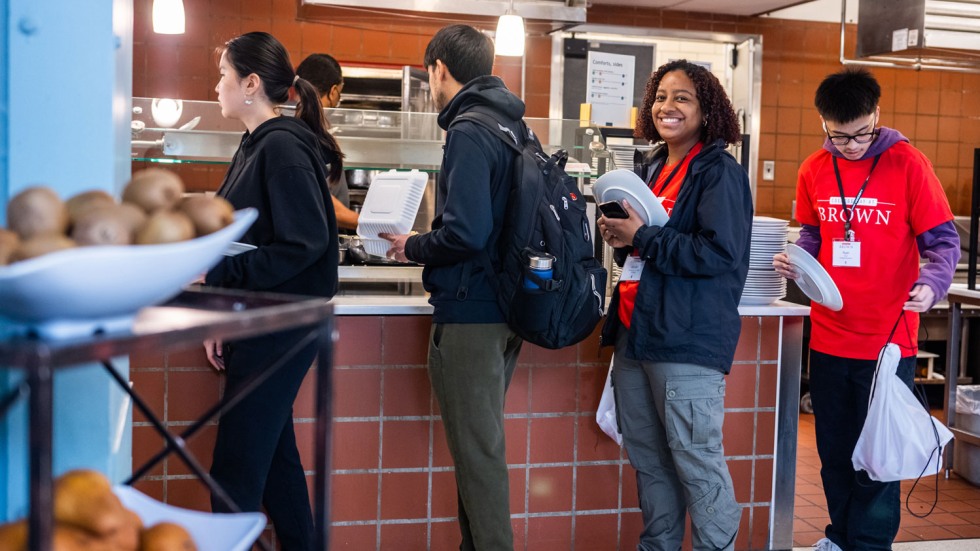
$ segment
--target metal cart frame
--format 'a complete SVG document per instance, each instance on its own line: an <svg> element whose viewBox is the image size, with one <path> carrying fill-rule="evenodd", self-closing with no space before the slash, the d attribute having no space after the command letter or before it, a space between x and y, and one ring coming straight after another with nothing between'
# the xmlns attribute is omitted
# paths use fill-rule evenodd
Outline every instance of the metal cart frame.
<svg viewBox="0 0 980 551"><path fill-rule="evenodd" d="M232 406L257 387L284 362L280 360L232 395L226 395L197 421L178 435L172 435L110 362L112 358L138 352L153 352L172 346L199 343L206 339L235 340L289 329L306 328L310 331L301 344L317 343L315 474L314 504L316 549L326 550L329 542L330 450L332 411L333 307L326 299L239 291L198 288L186 290L166 304L145 308L138 313L130 331L72 339L52 340L18 337L0 340L0 368L23 370L25 374L24 382L0 399L0 416L25 394L28 401L29 443L29 550L34 551L48 550L52 547L53 527L52 433L53 429L53 378L55 370L93 362L101 363L166 441L166 447L133 475L126 483L131 484L170 452L177 453L217 497L230 503L226 494L210 477L185 447L185 440L213 417Z"/></svg>

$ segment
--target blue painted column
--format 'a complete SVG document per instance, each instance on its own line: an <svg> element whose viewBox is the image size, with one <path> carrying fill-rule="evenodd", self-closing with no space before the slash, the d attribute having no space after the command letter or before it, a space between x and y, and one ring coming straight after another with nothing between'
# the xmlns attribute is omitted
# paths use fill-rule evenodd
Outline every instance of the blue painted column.
<svg viewBox="0 0 980 551"><path fill-rule="evenodd" d="M64 199L83 190L103 189L117 196L131 174L129 123L131 119L133 0L82 2L74 0L0 0L0 159L0 224L6 223L5 207L10 197L31 185L44 184L56 190ZM119 482L131 471L131 405L125 395L96 364L58 372L55 379L55 472L81 467L97 469ZM25 404L19 404L0 424L0 521L24 515L27 503L27 421ZM20 375L5 369L0 372L0 391L10 388ZM114 360L128 377L128 358Z"/></svg>

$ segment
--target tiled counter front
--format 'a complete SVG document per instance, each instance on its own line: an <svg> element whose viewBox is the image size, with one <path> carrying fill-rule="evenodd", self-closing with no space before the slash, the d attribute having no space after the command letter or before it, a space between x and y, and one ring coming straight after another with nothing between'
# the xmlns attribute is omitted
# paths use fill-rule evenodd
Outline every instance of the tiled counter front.
<svg viewBox="0 0 980 551"><path fill-rule="evenodd" d="M451 458L445 443L443 426L426 374L426 346L431 323L429 315L344 315L340 306L335 374L331 550L458 550L457 504ZM553 352L526 344L506 400L507 458L510 470L511 504L516 550L559 551L634 550L641 527L634 474L623 451L597 428L594 417L610 359L611 349L598 350L597 335L576 346ZM743 315L742 335L727 389L724 444L737 495L744 508L737 550L781 548L780 541L792 542L793 490L801 328L805 308L755 308L760 313ZM133 384L157 386L158 406L170 425L186 425L218 392L221 379L208 368L202 351L190 350L133 360ZM177 459L170 459L136 487L178 506L208 509L206 491ZM294 412L303 464L313 464L313 376L304 385ZM134 419L134 464L154 452L160 443L138 415ZM190 443L202 461L208 465L215 432L212 424ZM778 425L780 387L793 413Z"/></svg>

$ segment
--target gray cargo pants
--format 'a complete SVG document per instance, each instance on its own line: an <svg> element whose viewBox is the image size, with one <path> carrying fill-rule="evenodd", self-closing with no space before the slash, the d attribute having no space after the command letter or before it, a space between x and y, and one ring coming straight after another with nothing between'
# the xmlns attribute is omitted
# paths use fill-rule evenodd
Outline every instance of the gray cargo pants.
<svg viewBox="0 0 980 551"><path fill-rule="evenodd" d="M505 393L512 377L523 340L504 324L433 324L430 335L429 358L429 376L443 419L449 449L454 461L459 503L459 521L462 538L460 549L464 551L513 551L513 537L509 506L509 480L505 455L504 412Z"/></svg>
<svg viewBox="0 0 980 551"><path fill-rule="evenodd" d="M636 472L640 506L643 514L644 529L640 536L639 551L675 551L681 549L684 532L685 512L691 515L693 550L731 550L739 527L741 508L735 499L732 481L724 457L722 442L725 384L724 375L716 369L690 364L628 360L625 352L627 332L622 329L618 333L613 364L613 381L618 419L630 461Z"/></svg>

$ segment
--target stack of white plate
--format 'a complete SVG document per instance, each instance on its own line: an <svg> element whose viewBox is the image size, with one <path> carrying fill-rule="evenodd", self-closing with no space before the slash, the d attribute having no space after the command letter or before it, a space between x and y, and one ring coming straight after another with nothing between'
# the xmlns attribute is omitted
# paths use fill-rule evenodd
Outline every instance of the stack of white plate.
<svg viewBox="0 0 980 551"><path fill-rule="evenodd" d="M773 255L786 252L788 221L767 217L754 217L751 238L750 261L748 275L741 299L740 304L745 305L768 305L786 296L787 284L786 279L777 273L772 266Z"/></svg>

